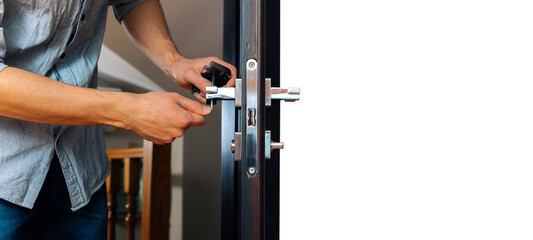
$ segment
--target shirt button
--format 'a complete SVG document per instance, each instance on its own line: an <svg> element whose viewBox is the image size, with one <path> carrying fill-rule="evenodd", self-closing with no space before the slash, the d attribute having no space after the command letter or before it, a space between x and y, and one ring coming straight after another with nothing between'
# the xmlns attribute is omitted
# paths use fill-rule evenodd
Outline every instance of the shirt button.
<svg viewBox="0 0 533 240"><path fill-rule="evenodd" d="M65 57L65 53L61 53L63 54L59 57L62 59Z"/></svg>
<svg viewBox="0 0 533 240"><path fill-rule="evenodd" d="M82 13L81 20L82 21L86 20L85 19L85 16L87 15L83 14Z"/></svg>

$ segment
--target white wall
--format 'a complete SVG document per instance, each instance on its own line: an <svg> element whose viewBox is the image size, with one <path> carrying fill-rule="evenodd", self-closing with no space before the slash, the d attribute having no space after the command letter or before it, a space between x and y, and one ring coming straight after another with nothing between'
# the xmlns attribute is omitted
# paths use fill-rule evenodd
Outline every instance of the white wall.
<svg viewBox="0 0 533 240"><path fill-rule="evenodd" d="M335 0L326 2L294 0L281 2L282 16L282 85L302 87L301 102L282 104L281 140L286 144L281 153L281 239L533 239L533 208L533 22L532 1L481 1L477 0L427 1L407 0L349 1Z"/></svg>

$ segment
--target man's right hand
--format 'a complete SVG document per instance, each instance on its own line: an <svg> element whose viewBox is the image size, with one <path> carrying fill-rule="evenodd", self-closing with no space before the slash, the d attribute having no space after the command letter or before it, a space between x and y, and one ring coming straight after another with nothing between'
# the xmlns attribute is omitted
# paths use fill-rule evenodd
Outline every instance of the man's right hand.
<svg viewBox="0 0 533 240"><path fill-rule="evenodd" d="M174 139L182 136L189 127L194 126L203 126L205 123L205 116L211 113L211 109L207 106L195 101L182 96L176 93L158 92L152 92L144 94L129 94L132 98L130 102L122 102L122 106L127 105L127 107L118 110L124 114L123 124L125 128L133 131L145 139L153 142L157 144L164 144L171 143Z"/></svg>
<svg viewBox="0 0 533 240"><path fill-rule="evenodd" d="M0 72L0 116L4 116L34 122L58 125L110 125L131 130L144 138L157 144L164 144L172 142L176 137L181 137L190 126L201 126L205 124L205 116L211 112L210 108L194 100L189 99L176 93L154 92L143 94L136 94L121 92L105 91L69 85L40 75L17 68L8 67Z"/></svg>

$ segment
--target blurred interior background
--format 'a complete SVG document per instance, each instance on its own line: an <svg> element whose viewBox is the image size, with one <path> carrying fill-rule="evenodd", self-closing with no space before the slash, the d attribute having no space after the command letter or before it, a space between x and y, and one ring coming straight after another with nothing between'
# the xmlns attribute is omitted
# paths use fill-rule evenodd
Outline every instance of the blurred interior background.
<svg viewBox="0 0 533 240"><path fill-rule="evenodd" d="M218 239L220 234L220 122L220 109L215 107L213 113L207 117L207 124L201 128L190 128L185 135L172 144L171 206L170 239ZM147 58L134 45L113 15L112 8L108 12L107 28L99 64L99 88L110 90L140 93L151 91L162 91L177 92L192 99L192 94L176 85L169 79ZM182 55L191 58L213 56L222 58L223 10L223 1L205 0L160 0L173 39ZM104 126L107 149L112 149L142 146L142 139L134 133L126 130ZM125 239L126 229L123 219L117 219L117 239ZM136 240L140 238L140 224L137 224Z"/></svg>

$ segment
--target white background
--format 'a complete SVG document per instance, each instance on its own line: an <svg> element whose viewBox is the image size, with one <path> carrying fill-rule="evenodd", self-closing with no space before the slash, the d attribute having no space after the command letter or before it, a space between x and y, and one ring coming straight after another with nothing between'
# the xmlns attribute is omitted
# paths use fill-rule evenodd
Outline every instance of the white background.
<svg viewBox="0 0 533 240"><path fill-rule="evenodd" d="M342 1L282 0L282 85L302 87L301 102L282 104L282 140L286 145L281 155L281 239L425 239L533 239L533 1L452 0L440 1L388 0Z"/></svg>

